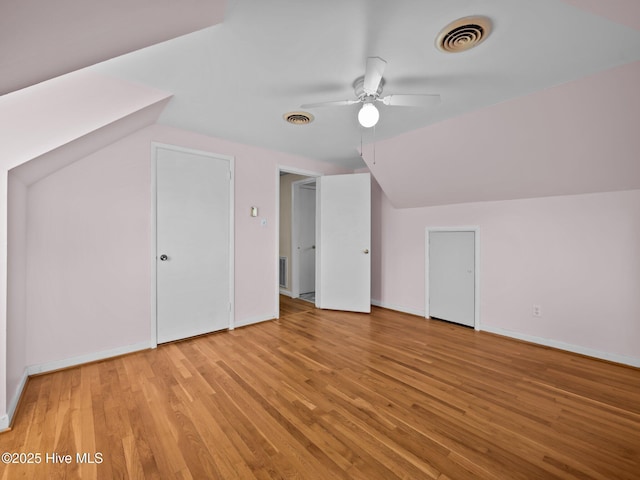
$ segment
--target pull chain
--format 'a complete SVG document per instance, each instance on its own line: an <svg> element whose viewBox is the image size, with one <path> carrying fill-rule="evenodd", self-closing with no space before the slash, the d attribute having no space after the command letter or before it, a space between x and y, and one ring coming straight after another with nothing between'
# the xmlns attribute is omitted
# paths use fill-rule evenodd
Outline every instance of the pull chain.
<svg viewBox="0 0 640 480"><path fill-rule="evenodd" d="M376 165L376 127L374 124L373 129L373 165ZM360 141L361 139L360 146L360 155L364 160L363 149L363 130L361 127L360 131L361 135Z"/></svg>
<svg viewBox="0 0 640 480"><path fill-rule="evenodd" d="M373 143L373 165L376 165L376 127L374 124L373 130L374 128Z"/></svg>

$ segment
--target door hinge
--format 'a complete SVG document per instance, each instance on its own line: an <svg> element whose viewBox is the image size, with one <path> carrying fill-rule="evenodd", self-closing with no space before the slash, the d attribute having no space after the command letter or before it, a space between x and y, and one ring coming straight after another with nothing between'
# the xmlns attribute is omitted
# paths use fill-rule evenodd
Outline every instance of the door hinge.
<svg viewBox="0 0 640 480"><path fill-rule="evenodd" d="M232 310L232 305L230 302L228 305L228 311L231 312Z"/></svg>
<svg viewBox="0 0 640 480"><path fill-rule="evenodd" d="M228 172L229 181L230 180L232 180L232 173L230 169Z"/></svg>

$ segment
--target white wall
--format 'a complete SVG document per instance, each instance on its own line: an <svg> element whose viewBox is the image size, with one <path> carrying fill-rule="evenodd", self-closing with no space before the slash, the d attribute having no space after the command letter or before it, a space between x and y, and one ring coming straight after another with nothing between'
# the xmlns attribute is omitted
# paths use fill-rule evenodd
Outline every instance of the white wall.
<svg viewBox="0 0 640 480"><path fill-rule="evenodd" d="M480 267L481 297L480 313L482 329L538 340L610 359L640 365L640 238L640 190L495 202L474 203L409 209L394 209L376 184L373 205L373 298L377 303L416 313L424 313L424 256L425 226L479 225L480 229L481 257ZM533 318L532 304L542 306L542 318Z"/></svg>

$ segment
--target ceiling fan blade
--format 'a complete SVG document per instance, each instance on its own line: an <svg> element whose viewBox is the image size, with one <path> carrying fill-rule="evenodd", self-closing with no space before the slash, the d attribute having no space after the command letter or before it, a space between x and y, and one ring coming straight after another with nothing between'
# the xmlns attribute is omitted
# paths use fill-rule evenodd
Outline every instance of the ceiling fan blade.
<svg viewBox="0 0 640 480"><path fill-rule="evenodd" d="M378 57L368 57L367 60L363 86L364 92L368 95L376 95L386 66L386 61Z"/></svg>
<svg viewBox="0 0 640 480"><path fill-rule="evenodd" d="M301 105L300 108L310 108L323 107L342 106L346 106L358 103L360 103L360 99L356 100L352 100L336 101L325 102L306 104Z"/></svg>
<svg viewBox="0 0 640 480"><path fill-rule="evenodd" d="M440 94L400 94L398 95L389 95L379 99L383 104L391 106L427 107L437 106L441 100Z"/></svg>

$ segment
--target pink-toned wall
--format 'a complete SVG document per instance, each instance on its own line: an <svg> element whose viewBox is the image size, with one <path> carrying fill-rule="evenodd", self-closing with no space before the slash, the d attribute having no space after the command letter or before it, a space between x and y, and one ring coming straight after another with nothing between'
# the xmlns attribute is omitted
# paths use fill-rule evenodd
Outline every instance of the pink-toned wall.
<svg viewBox="0 0 640 480"><path fill-rule="evenodd" d="M482 329L531 339L627 363L640 365L640 237L640 190L506 201L474 203L395 210L378 186L373 187L373 299L379 304L424 315L425 289L425 228L432 226L480 226L480 316ZM532 304L542 306L542 318L533 318Z"/></svg>
<svg viewBox="0 0 640 480"><path fill-rule="evenodd" d="M7 344L6 359L7 391L12 393L17 391L23 378L26 361L26 353L24 347L26 339L26 259L27 255L26 238L26 209L27 187L18 179L10 173L8 180L7 210L8 214L7 276L11 279L7 288L7 296L11 301L7 302L7 317L12 320L7 323ZM15 408L18 399L14 396L7 399L9 408Z"/></svg>
<svg viewBox="0 0 640 480"><path fill-rule="evenodd" d="M81 70L39 84L32 87L5 95L0 97L0 167L7 169L17 167L29 161L133 114L154 105L164 108L172 94L145 86L124 81L85 70Z"/></svg>
<svg viewBox="0 0 640 480"><path fill-rule="evenodd" d="M27 323L26 356L27 365L43 364L149 341L150 309L150 198L149 149L139 134L134 134L76 162L31 185L28 190L27 205Z"/></svg>
<svg viewBox="0 0 640 480"><path fill-rule="evenodd" d="M566 3L576 7L581 8L592 13L612 20L640 31L640 8L637 0L608 0L606 3L599 0L561 0Z"/></svg>
<svg viewBox="0 0 640 480"><path fill-rule="evenodd" d="M0 97L0 197L6 201L0 201L0 430L8 426L20 384L24 380L29 330L27 323L28 313L25 306L27 293L26 277L27 273L26 261L27 255L24 239L27 195L19 192L38 179L138 129L155 122L172 94L82 71ZM9 193L10 183L14 193Z"/></svg>
<svg viewBox="0 0 640 480"><path fill-rule="evenodd" d="M277 305L277 273L276 196L279 165L324 173L339 173L344 171L333 166L294 156L239 144L159 125L153 125L96 152L29 186L27 198L27 298L26 365L40 365L103 351L144 344L150 340L151 296L151 141L235 156L235 306L236 326L275 317ZM258 219L249 217L249 206L259 206L261 218L267 218L267 227L261 227Z"/></svg>
<svg viewBox="0 0 640 480"><path fill-rule="evenodd" d="M640 97L637 86L640 82L640 62L633 62L573 81L471 112L378 142L375 149L377 162L373 164L372 148L365 148L364 159L395 207L419 207L460 203L640 189L640 136L637 131Z"/></svg>
<svg viewBox="0 0 640 480"><path fill-rule="evenodd" d="M277 170L278 166L286 166L301 170L326 174L351 173L343 168L293 155L240 144L167 127L156 125L151 130L153 140L228 155L235 156L235 322L237 326L274 317L278 307L276 294L278 287L277 201L279 178ZM259 218L254 218L249 216L250 206L259 206ZM267 227L260 227L260 218L266 218Z"/></svg>

